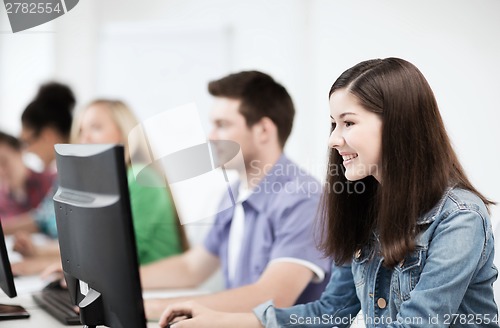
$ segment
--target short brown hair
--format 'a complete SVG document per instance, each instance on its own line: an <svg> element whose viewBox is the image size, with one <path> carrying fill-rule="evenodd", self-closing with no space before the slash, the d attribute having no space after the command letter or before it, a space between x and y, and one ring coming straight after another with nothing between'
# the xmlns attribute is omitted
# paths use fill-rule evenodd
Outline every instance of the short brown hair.
<svg viewBox="0 0 500 328"><path fill-rule="evenodd" d="M284 147L292 129L295 111L292 99L285 88L271 77L264 73L256 71L242 71L242 72L231 74L218 80L212 81L208 84L208 90L211 95L218 97L223 97L241 100L239 111L245 118L248 128L259 121L264 117L271 119L278 129L278 136L281 147Z"/></svg>

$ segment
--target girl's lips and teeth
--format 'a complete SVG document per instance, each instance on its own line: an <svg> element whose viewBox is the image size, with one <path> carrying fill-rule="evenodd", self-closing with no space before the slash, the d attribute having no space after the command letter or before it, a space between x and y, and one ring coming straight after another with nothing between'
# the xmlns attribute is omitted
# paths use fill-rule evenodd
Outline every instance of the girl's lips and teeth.
<svg viewBox="0 0 500 328"><path fill-rule="evenodd" d="M358 154L354 153L349 154L347 153L338 153L342 156L343 160L343 164L345 165L349 164L352 160L358 157Z"/></svg>

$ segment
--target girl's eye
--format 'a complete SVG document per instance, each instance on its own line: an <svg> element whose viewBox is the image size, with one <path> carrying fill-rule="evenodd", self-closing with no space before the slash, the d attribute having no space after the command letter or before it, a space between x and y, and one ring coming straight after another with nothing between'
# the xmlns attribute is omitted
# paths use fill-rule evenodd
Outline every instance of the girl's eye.
<svg viewBox="0 0 500 328"><path fill-rule="evenodd" d="M331 122L331 131L334 131L336 127L336 123L335 122Z"/></svg>
<svg viewBox="0 0 500 328"><path fill-rule="evenodd" d="M345 124L346 128L347 127L354 125L354 123L352 122L346 121Z"/></svg>

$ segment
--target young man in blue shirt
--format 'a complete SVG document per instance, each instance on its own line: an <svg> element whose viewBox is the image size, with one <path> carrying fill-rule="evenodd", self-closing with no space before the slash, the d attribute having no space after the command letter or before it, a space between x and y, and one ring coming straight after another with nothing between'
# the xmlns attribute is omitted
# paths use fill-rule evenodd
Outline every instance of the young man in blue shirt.
<svg viewBox="0 0 500 328"><path fill-rule="evenodd" d="M213 127L209 137L212 141L227 140L239 143L245 166L237 169L240 177L239 184L234 189L238 190L237 205L233 207L229 196L222 200L221 208L229 208L216 215L215 221L203 244L194 248L179 256L171 257L141 268L142 288L179 288L194 287L205 281L221 266L227 290L214 294L189 298L216 310L229 311L249 311L258 304L271 299L279 306L283 307L318 299L324 287L325 278L330 268L330 263L316 248L313 229L322 187L319 182L305 172L283 154L283 149L292 129L295 110L291 99L286 89L266 74L255 71L246 71L227 76L209 84L209 91L215 98L215 104L210 117ZM157 317L168 304L181 301L179 299L146 301L146 311L149 317ZM224 148L219 148L215 151L224 158Z"/></svg>

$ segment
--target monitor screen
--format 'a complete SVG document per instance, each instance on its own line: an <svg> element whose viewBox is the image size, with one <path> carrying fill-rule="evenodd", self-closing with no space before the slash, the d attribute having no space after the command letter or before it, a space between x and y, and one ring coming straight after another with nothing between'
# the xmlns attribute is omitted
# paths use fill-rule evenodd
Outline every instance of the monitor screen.
<svg viewBox="0 0 500 328"><path fill-rule="evenodd" d="M63 270L72 300L80 309L80 319L83 324L90 327L101 325L112 327L146 327L146 322L141 291L135 240L130 205L123 146L115 145L79 145L57 144L55 148L59 182L59 187L54 197L54 202Z"/></svg>
<svg viewBox="0 0 500 328"><path fill-rule="evenodd" d="M17 296L10 264L6 246L3 231L1 223L0 225L0 288L11 298Z"/></svg>

